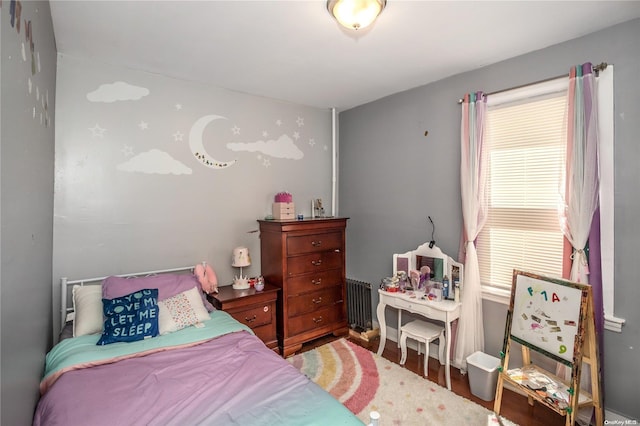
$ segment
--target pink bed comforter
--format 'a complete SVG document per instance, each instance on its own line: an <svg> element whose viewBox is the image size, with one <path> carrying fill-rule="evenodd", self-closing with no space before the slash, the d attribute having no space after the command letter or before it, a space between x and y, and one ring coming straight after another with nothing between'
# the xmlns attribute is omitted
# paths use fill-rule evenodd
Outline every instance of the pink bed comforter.
<svg viewBox="0 0 640 426"><path fill-rule="evenodd" d="M362 424L350 412L279 356L270 350L255 336L243 331L227 334L195 346L160 352L85 369L69 371L63 374L40 400L34 419L35 426L71 425L196 425L200 424L223 425L293 425Z"/></svg>

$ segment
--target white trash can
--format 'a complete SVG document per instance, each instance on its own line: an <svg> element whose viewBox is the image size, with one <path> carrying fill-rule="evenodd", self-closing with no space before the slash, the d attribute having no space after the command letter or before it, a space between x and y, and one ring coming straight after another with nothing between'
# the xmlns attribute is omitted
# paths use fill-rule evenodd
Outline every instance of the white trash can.
<svg viewBox="0 0 640 426"><path fill-rule="evenodd" d="M501 363L499 359L480 351L478 351L467 357L468 373L471 393L477 397L485 401L492 401L495 397L498 373L498 369Z"/></svg>

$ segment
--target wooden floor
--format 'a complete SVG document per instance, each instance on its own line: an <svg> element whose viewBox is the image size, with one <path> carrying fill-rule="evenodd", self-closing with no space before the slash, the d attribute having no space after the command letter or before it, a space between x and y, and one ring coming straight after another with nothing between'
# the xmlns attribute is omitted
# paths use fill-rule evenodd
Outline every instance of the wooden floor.
<svg viewBox="0 0 640 426"><path fill-rule="evenodd" d="M501 415L521 426L565 426L565 418L540 404L529 405L525 397L509 390L504 389L501 407ZM467 375L462 375L458 369L452 367L450 372L452 391L493 411L493 401L487 402L471 394ZM430 357L429 364L428 379L446 388L445 373L445 368L439 364L438 360ZM418 356L416 350L408 349L408 356L404 367L418 374L423 375L423 369L424 355ZM383 357L394 363L399 364L401 356L400 350L395 342L387 339ZM336 337L330 335L303 345L302 352L310 350L336 339ZM366 342L356 339L348 339L374 352L378 350L379 338L375 338L370 342Z"/></svg>

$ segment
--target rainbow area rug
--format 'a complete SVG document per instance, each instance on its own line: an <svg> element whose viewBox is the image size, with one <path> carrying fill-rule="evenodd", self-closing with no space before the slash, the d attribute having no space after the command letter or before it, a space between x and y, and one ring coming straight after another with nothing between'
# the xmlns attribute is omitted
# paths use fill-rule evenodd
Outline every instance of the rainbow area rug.
<svg viewBox="0 0 640 426"><path fill-rule="evenodd" d="M324 345L313 350L292 356L288 360L291 364L337 399L365 423L369 424L369 412L378 411L381 415L380 424L417 426L424 425L482 425L493 424L490 419L491 411L446 389L343 338ZM513 425L509 421L503 420L504 424Z"/></svg>

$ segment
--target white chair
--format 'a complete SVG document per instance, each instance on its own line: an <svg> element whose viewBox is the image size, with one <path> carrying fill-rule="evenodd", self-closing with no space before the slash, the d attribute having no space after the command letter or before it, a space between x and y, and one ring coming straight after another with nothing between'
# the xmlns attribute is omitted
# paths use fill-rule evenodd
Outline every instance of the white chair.
<svg viewBox="0 0 640 426"><path fill-rule="evenodd" d="M439 354L439 361L442 366L444 358L444 327L428 322L419 320L415 320L406 324L401 327L401 336L400 340L401 352L401 358L400 365L404 365L407 355L407 338L412 338L418 342L418 355L420 355L420 347L421 343L425 343L424 377L428 377L429 344L438 338Z"/></svg>

